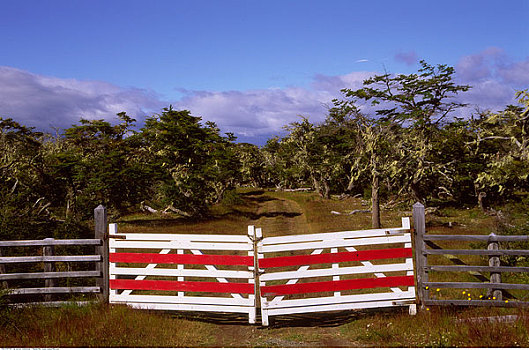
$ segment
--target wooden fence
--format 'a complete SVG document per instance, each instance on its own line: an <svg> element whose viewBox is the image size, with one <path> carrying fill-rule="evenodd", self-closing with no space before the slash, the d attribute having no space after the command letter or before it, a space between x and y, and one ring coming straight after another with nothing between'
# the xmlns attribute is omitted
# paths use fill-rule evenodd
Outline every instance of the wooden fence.
<svg viewBox="0 0 529 350"><path fill-rule="evenodd" d="M106 239L106 209L100 206L94 210L95 218L95 239L61 239L47 238L38 240L0 241L0 271L1 288L5 290L12 305L20 306L37 304L52 306L60 305L69 302L72 293L81 294L97 295L99 300L104 302L108 300L108 249ZM56 253L60 246L64 252L72 248L77 251L81 250L94 249L94 254L58 255ZM71 270L72 265L83 265L79 270ZM95 281L90 285L82 285L88 280ZM34 250L33 255L27 255L28 250ZM20 254L11 254L19 256L9 256L12 251ZM24 255L20 256L21 249Z"/></svg>
<svg viewBox="0 0 529 350"><path fill-rule="evenodd" d="M502 274L523 273L529 273L529 267L511 266L500 266L500 256L529 256L529 250L517 249L506 249L501 246L502 242L529 242L529 235L518 235L500 236L493 233L489 235L463 235L459 234L447 235L440 235L426 234L425 223L425 212L423 204L417 203L413 206L413 215L414 221L418 296L422 306L437 305L495 306L510 307L529 306L529 302L526 298L521 300L511 293L512 290L522 290L529 291L529 284L523 283L510 283L502 282ZM451 242L479 242L488 244L487 249L468 249L468 243L465 249L444 249L436 243L440 241ZM458 256L477 256L488 257L483 265L468 265ZM433 256L443 256L446 262L450 261L453 265L444 265L432 264L428 258ZM438 280L444 276L438 272L456 272L461 280L455 282L452 275L450 281ZM430 280L430 275L436 273L435 280ZM468 281L468 276L472 276L477 281ZM447 290L451 290L451 293L443 293ZM460 298L455 298L456 293Z"/></svg>
<svg viewBox="0 0 529 350"><path fill-rule="evenodd" d="M254 253L253 226L250 227L249 236L243 235L127 233L117 233L117 224L111 224L109 229L110 261L110 303L121 303L137 308L167 310L247 313L251 324L256 322Z"/></svg>
<svg viewBox="0 0 529 350"><path fill-rule="evenodd" d="M415 314L415 295L412 244L409 218L403 218L401 228L380 229L271 237L267 237L257 242L262 324L268 325L270 316L313 312L376 308L410 305L410 313Z"/></svg>

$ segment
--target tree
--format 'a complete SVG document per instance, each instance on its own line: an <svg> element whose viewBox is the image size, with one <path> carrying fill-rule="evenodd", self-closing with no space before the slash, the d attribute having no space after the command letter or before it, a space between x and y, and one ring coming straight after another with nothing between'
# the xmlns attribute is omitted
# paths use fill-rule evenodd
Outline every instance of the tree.
<svg viewBox="0 0 529 350"><path fill-rule="evenodd" d="M456 85L453 81L454 68L443 65L431 66L422 60L419 74L397 75L386 74L373 77L364 81L364 88L356 90L346 89L342 90L350 105L360 106L359 101L369 102L375 109L375 115L369 118L378 118L382 122L400 125L407 135L398 139L399 167L393 167L394 171L393 177L404 182L404 186L411 192L416 200L426 201L427 194L435 192L424 180L436 178L442 180L447 177L447 163L441 164L434 161L436 151L433 147L435 138L444 122L459 108L465 105L452 99L460 92L466 91L471 87L464 85Z"/></svg>
<svg viewBox="0 0 529 350"><path fill-rule="evenodd" d="M225 191L233 187L239 179L239 165L233 144L234 139L233 135L221 136L218 127L213 123L209 122L202 126L200 117L192 116L188 110L177 111L170 108L164 109L162 113L147 119L144 127L141 131L142 147L153 168L157 170L155 175L156 189L157 196L162 204L174 207L190 215L203 215L207 210L208 206L221 200Z"/></svg>
<svg viewBox="0 0 529 350"><path fill-rule="evenodd" d="M484 168L478 175L476 181L476 187L485 193L503 195L510 195L515 191L529 188L529 94L527 90L515 93L520 106L507 106L504 111L496 113L486 112L472 122L475 129L475 139L467 143L484 159Z"/></svg>

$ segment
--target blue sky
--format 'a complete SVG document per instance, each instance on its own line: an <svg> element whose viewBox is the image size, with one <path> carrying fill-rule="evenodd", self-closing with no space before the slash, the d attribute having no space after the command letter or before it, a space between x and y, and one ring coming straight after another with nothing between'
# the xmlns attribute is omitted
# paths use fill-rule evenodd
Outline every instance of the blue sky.
<svg viewBox="0 0 529 350"><path fill-rule="evenodd" d="M459 81L474 86L464 101L486 108L497 109L513 101L514 90L529 88L529 0L515 1L335 1L274 1L229 0L217 1L140 1L136 0L120 1L48 1L0 0L0 117L11 117L25 124L40 128L67 127L82 118L112 120L117 112L126 111L139 121L171 104L218 123L222 130L234 132L243 140L261 143L269 136L281 132L281 126L305 116L316 122L324 119L326 107L343 87L359 88L364 78L385 71L408 74L417 71L419 59L423 59L432 64L447 64L456 68Z"/></svg>

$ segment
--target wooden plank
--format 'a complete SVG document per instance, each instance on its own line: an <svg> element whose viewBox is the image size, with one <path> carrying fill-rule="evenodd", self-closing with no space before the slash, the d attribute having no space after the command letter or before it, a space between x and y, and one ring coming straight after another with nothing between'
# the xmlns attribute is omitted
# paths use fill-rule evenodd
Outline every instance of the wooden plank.
<svg viewBox="0 0 529 350"><path fill-rule="evenodd" d="M242 243L211 243L207 242L203 243L190 242L186 241L129 241L111 240L111 248L116 249L124 248L145 249L177 249L200 250L223 250L228 251L232 250L243 251L248 251L253 249L252 244Z"/></svg>
<svg viewBox="0 0 529 350"><path fill-rule="evenodd" d="M253 284L245 283L231 283L209 282L198 282L184 281L184 282L164 280L123 280L118 279L114 280L110 280L110 288L115 289L148 290L178 291L197 292L239 293L248 294L254 294L254 288Z"/></svg>
<svg viewBox="0 0 529 350"><path fill-rule="evenodd" d="M424 254L431 255L488 255L486 256L496 255L500 256L505 255L510 255L529 256L529 250L508 250L502 249L498 250L474 249L437 249L433 250L429 249L424 251Z"/></svg>
<svg viewBox="0 0 529 350"><path fill-rule="evenodd" d="M158 241L176 241L199 242L221 242L228 243L226 242L237 243L251 243L247 236L243 235L227 235L205 234L171 234L149 233L125 233L119 232L118 236L124 236L126 240L135 240Z"/></svg>
<svg viewBox="0 0 529 350"><path fill-rule="evenodd" d="M0 274L0 281L12 280L27 279L38 279L61 278L67 278L90 277L100 277L100 271L66 271L62 272L47 272L25 273L16 273Z"/></svg>
<svg viewBox="0 0 529 350"><path fill-rule="evenodd" d="M43 294L76 293L100 293L100 287L46 287L44 288L25 288L13 289L9 290L8 294L12 295L33 294Z"/></svg>
<svg viewBox="0 0 529 350"><path fill-rule="evenodd" d="M423 288L423 284L428 281L428 273L424 269L427 264L427 255L424 254L425 248L425 242L423 238L426 233L425 218L425 207L420 203L415 203L413 206L413 215L415 239L415 260L417 272L416 272L418 299L424 307L424 302L429 299L429 292Z"/></svg>
<svg viewBox="0 0 529 350"><path fill-rule="evenodd" d="M425 269L427 271L442 271L465 272L473 271L486 272L498 272L525 273L529 273L529 267L514 267L500 266L496 267L482 266L466 266L468 265L463 266L459 265L454 266L452 265L436 265L432 266L426 266Z"/></svg>
<svg viewBox="0 0 529 350"><path fill-rule="evenodd" d="M94 238L101 240L102 244L95 247L95 254L101 256L101 261L97 262L95 268L101 273L96 279L96 285L100 287L101 293L98 297L101 302L108 303L109 293L109 247L107 211L105 207L101 205L94 209Z"/></svg>
<svg viewBox="0 0 529 350"><path fill-rule="evenodd" d="M51 245L55 246L82 245L101 245L102 241L99 239L56 239L52 242L48 242L44 240L27 240L5 241L0 241L0 247L12 247L35 246L47 246Z"/></svg>
<svg viewBox="0 0 529 350"><path fill-rule="evenodd" d="M300 255L259 259L259 266L263 268L294 266L316 264L335 263L353 261L362 261L382 259L403 258L412 257L412 248L394 248L392 249L380 249L360 251L350 252L330 253L315 255Z"/></svg>
<svg viewBox="0 0 529 350"><path fill-rule="evenodd" d="M138 253L112 253L110 256L110 262L137 263L173 264L174 264L215 265L240 266L253 266L253 257L233 255L205 255L177 254Z"/></svg>
<svg viewBox="0 0 529 350"><path fill-rule="evenodd" d="M381 288L385 287L404 286L414 286L414 280L413 276L390 276L392 277L378 278L363 278L337 281L317 282L309 282L300 284L264 286L260 289L263 295L287 295L321 292L329 292L359 289Z"/></svg>
<svg viewBox="0 0 529 350"><path fill-rule="evenodd" d="M131 302L138 303L164 303L187 304L217 305L253 306L254 304L253 299L247 298L243 298L237 299L229 297L203 297L181 296L157 295L135 294L124 296L118 294L110 297L110 302L115 303Z"/></svg>
<svg viewBox="0 0 529 350"><path fill-rule="evenodd" d="M413 270L413 265L410 263L401 263L399 264L385 264L364 266L344 267L321 269L315 269L303 271L296 271L280 272L266 273L261 275L260 278L263 281L282 280L296 278L302 278L323 277L373 273L405 271Z"/></svg>
<svg viewBox="0 0 529 350"><path fill-rule="evenodd" d="M489 283L467 282L427 282L423 284L432 288L451 288L464 289L483 288L506 289L516 289L529 290L529 284L522 284L500 283Z"/></svg>
<svg viewBox="0 0 529 350"><path fill-rule="evenodd" d="M48 262L44 263L44 272L46 273L50 273L55 272L55 263L51 262ZM43 247L43 256L53 256L54 254L54 246L49 246L49 245ZM45 279L45 286L47 290L53 289L54 286L55 288L55 280L50 278L46 278L48 279ZM52 301L51 299L51 295L47 294L46 296L45 294L45 301ZM51 242L55 239L52 238L47 238L44 240Z"/></svg>
<svg viewBox="0 0 529 350"><path fill-rule="evenodd" d="M376 229L353 231L346 231L323 233L296 235L290 235L271 237L267 237L263 239L263 245L269 245L291 243L299 243L321 241L343 239L368 238L373 237L382 237L390 235L402 235L409 232L409 229L400 227L401 228L396 228Z"/></svg>
<svg viewBox="0 0 529 350"><path fill-rule="evenodd" d="M260 248L260 253L265 253L300 250L307 250L331 248L372 245L385 244L407 243L411 241L411 236L410 233L398 236L390 236L369 238L365 238L345 240L332 240L320 242L297 243L289 244L284 244L264 246Z"/></svg>
<svg viewBox="0 0 529 350"><path fill-rule="evenodd" d="M316 305L308 307L288 308L280 308L276 309L268 310L269 315L272 316L282 315L289 314L287 315L294 314L312 312L337 311L376 308L394 307L397 306L394 301L377 301L354 303L342 303L327 305ZM413 300L412 298L410 302Z"/></svg>
<svg viewBox="0 0 529 350"><path fill-rule="evenodd" d="M158 268L151 269L141 268L117 267L110 267L110 274L117 275L147 276L190 277L228 278L243 278L245 279L253 277L253 272L247 271L221 270L193 269L180 269Z"/></svg>
<svg viewBox="0 0 529 350"><path fill-rule="evenodd" d="M476 241L487 242L491 240L491 235L424 235L424 240L433 241ZM498 242L518 242L529 241L529 235L505 236L495 235L494 240Z"/></svg>
<svg viewBox="0 0 529 350"><path fill-rule="evenodd" d="M201 311L208 312L241 313L251 313L255 307L251 306L219 305L211 305L189 304L180 304L170 303L166 304L158 303L133 303L127 302L126 305L133 308L153 310L159 310L182 311L194 311L192 312Z"/></svg>
<svg viewBox="0 0 529 350"><path fill-rule="evenodd" d="M98 255L75 255L71 256L34 256L12 257L0 257L0 264L21 263L28 263L51 262L96 262L101 260L101 257Z"/></svg>
<svg viewBox="0 0 529 350"><path fill-rule="evenodd" d="M315 305L324 305L340 303L353 303L375 301L390 301L415 299L415 294L411 291L402 291L397 293L393 292L377 293L371 293L351 295L343 295L339 297L317 297L298 299L284 300L277 302L272 301L268 303L267 308L269 309L280 308L297 307Z"/></svg>
<svg viewBox="0 0 529 350"><path fill-rule="evenodd" d="M39 302L16 303L11 303L7 304L7 306L17 308L41 307L61 307L67 305L69 305L84 306L93 304L97 301L89 300L87 301L61 301Z"/></svg>
<svg viewBox="0 0 529 350"><path fill-rule="evenodd" d="M426 305L433 306L446 306L450 305L457 306L464 306L499 307L529 307L529 302L525 302L514 300L503 301L489 300L473 300L429 300Z"/></svg>

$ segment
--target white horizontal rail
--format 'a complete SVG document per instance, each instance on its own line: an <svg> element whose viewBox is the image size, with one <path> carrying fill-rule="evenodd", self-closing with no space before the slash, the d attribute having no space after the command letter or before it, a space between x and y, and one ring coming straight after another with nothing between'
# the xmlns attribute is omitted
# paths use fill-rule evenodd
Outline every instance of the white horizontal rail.
<svg viewBox="0 0 529 350"><path fill-rule="evenodd" d="M267 310L268 315L272 316L288 314L307 313L312 312L335 311L348 310L363 309L374 308L393 307L397 305L394 301L389 300L387 301L366 301L355 303L345 303L325 305L321 305L307 306L295 308L283 308Z"/></svg>
<svg viewBox="0 0 529 350"><path fill-rule="evenodd" d="M409 291L378 293L371 293L351 295L344 295L337 297L320 297L299 299L283 300L278 302L270 301L266 306L267 309L297 307L317 305L327 305L339 303L357 303L373 301L382 301L408 299L414 299L415 295L413 291L407 290Z"/></svg>
<svg viewBox="0 0 529 350"><path fill-rule="evenodd" d="M156 240L165 241L177 241L200 242L221 242L244 243L251 243L250 239L245 235L216 235L198 234L194 235L188 234L170 234L148 233L121 233L121 232L114 235L120 236L124 236L126 240L135 240L158 241ZM113 239L121 240L121 238L115 238Z"/></svg>
<svg viewBox="0 0 529 350"><path fill-rule="evenodd" d="M155 295L148 295L132 294L125 297L118 295L112 296L110 299L111 302L118 302L126 303L124 302L143 303L165 303L188 304L211 305L225 305L248 306L254 306L254 300L249 298L242 298L238 299L221 297L203 297L181 296Z"/></svg>
<svg viewBox="0 0 529 350"><path fill-rule="evenodd" d="M395 263L393 264L385 264L365 266L343 267L335 268L317 269L302 271L275 272L271 273L265 273L260 276L260 281L287 280L285 279L300 278L325 277L341 275L363 274L368 273L395 272L413 270L413 264L409 263Z"/></svg>
<svg viewBox="0 0 529 350"><path fill-rule="evenodd" d="M188 311L196 311L219 312L246 313L250 314L254 312L254 307L252 306L221 305L212 305L190 304L181 304L169 303L165 304L161 303L132 303L128 302L125 304L133 308L156 310Z"/></svg>
<svg viewBox="0 0 529 350"><path fill-rule="evenodd" d="M117 249L127 248L136 249L177 249L210 250L231 250L248 251L253 249L252 244L242 243L198 243L186 241L132 241L111 239L110 248Z"/></svg>
<svg viewBox="0 0 529 350"><path fill-rule="evenodd" d="M394 235L399 235L409 233L409 229L400 227L400 228L377 229L358 231L342 231L338 232L322 233L298 235L292 235L273 237L267 237L263 239L262 244L265 245L277 244L294 243L304 242L323 241L341 239L361 238L368 237L376 237Z"/></svg>
<svg viewBox="0 0 529 350"><path fill-rule="evenodd" d="M265 253L298 250L309 250L318 249L346 247L385 244L407 243L411 242L411 236L408 232L407 234L396 236L392 236L368 238L351 239L329 240L318 242L300 243L286 244L263 246L259 248L259 253Z"/></svg>
<svg viewBox="0 0 529 350"><path fill-rule="evenodd" d="M180 269L158 268L139 268L117 267L110 267L110 274L117 275L151 276L161 276L184 277L200 277L223 278L239 278L244 279L253 278L253 273L249 271L221 270L217 269L213 270L201 269Z"/></svg>

